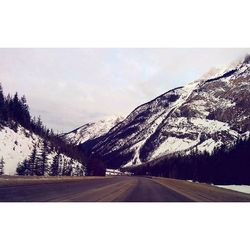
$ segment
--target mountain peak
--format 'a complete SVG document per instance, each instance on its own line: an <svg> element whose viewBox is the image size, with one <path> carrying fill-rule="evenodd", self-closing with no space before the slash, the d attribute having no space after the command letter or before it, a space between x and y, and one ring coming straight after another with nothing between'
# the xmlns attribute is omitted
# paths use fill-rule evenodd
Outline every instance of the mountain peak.
<svg viewBox="0 0 250 250"><path fill-rule="evenodd" d="M248 63L246 64L250 63L250 54L247 54L244 59L243 62L244 63Z"/></svg>
<svg viewBox="0 0 250 250"><path fill-rule="evenodd" d="M88 123L74 130L63 135L70 143L75 144L77 145L96 138L101 136L106 133L112 128L119 123L124 119L122 116L116 115L108 115L110 116L106 116L102 119L95 122Z"/></svg>

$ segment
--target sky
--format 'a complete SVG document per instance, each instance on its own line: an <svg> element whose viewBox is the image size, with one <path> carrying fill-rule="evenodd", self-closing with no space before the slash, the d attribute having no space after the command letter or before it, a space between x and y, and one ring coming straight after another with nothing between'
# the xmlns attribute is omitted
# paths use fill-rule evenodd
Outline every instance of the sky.
<svg viewBox="0 0 250 250"><path fill-rule="evenodd" d="M175 87L181 86L198 79L213 67L221 67L241 58L246 54L250 53L250 49L206 49L202 48L196 49L121 49L117 48L111 49L72 49L68 48L48 49L0 49L0 79L5 93L13 94L17 91L21 95L25 94L33 116L41 116L44 124L58 132L67 132L88 122L96 121L109 116L118 115L125 116L138 106Z"/></svg>

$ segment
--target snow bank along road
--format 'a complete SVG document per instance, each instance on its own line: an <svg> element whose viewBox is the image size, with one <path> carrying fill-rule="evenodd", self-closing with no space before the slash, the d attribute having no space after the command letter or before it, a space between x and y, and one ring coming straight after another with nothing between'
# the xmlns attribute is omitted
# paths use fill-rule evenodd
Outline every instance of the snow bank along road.
<svg viewBox="0 0 250 250"><path fill-rule="evenodd" d="M61 178L55 177L51 178L11 177L4 176L0 178L0 201L41 202L45 201L56 202L79 202L83 201L94 202L100 201L107 202L111 201L140 202L180 202L199 201L203 202L212 201L221 202L229 201L233 202L250 201L250 195L209 185L205 184L191 183L187 181L163 178L159 178L135 177L137 176L127 177L123 176L117 177L75 177Z"/></svg>

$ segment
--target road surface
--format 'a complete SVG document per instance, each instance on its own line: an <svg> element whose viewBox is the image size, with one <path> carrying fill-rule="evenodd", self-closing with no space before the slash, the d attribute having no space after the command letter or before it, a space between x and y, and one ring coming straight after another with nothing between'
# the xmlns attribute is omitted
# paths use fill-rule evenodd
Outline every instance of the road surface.
<svg viewBox="0 0 250 250"><path fill-rule="evenodd" d="M205 184L190 183L186 181L163 178L134 177L136 176L128 177L122 176L120 177L89 177L45 178L4 177L0 178L0 201L13 202L109 202L113 201L120 202L185 202L198 201L205 202L209 201L224 202L237 202L250 201L250 195L234 191L228 190Z"/></svg>

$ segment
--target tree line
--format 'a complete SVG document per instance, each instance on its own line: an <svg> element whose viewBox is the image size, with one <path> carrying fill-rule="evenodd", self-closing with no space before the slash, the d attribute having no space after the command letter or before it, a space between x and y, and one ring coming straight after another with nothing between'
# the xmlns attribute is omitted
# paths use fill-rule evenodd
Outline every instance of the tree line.
<svg viewBox="0 0 250 250"><path fill-rule="evenodd" d="M136 175L147 175L196 181L201 182L226 185L227 184L243 184L250 185L250 139L247 140L239 140L235 145L230 148L223 147L216 149L211 155L207 152L202 153L195 151L187 155L182 155L178 154L170 157L166 157L160 160L156 160L139 166L130 168L129 171L133 172Z"/></svg>

